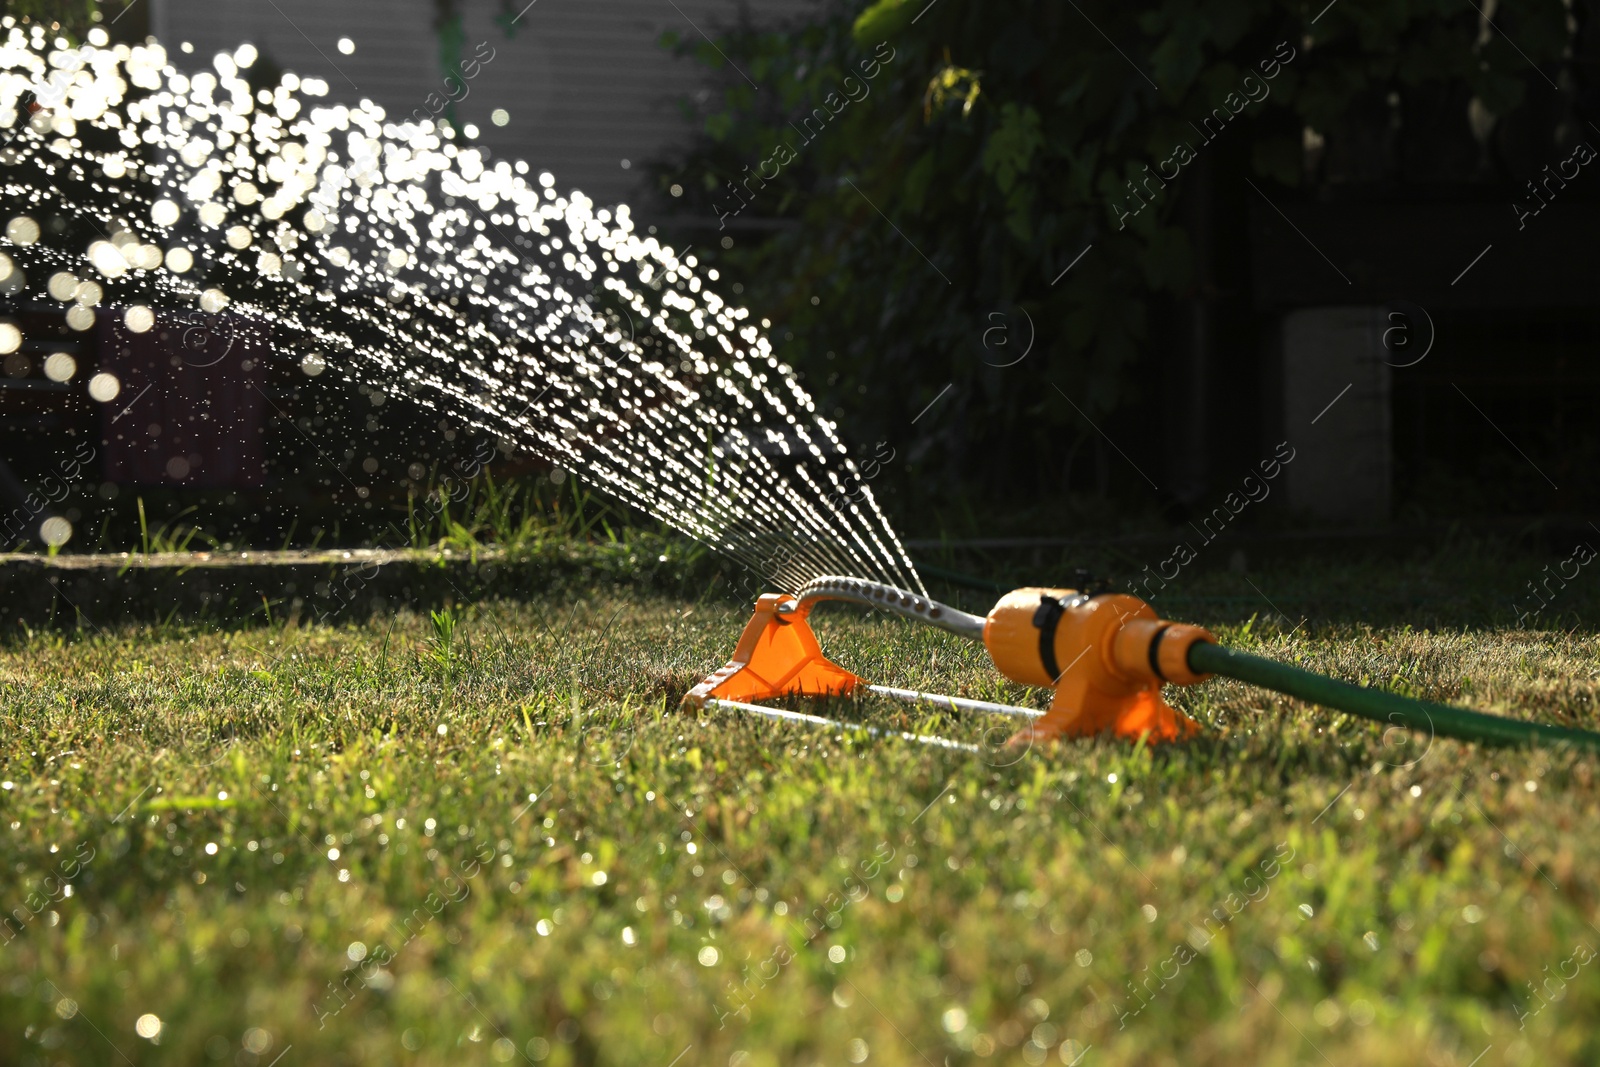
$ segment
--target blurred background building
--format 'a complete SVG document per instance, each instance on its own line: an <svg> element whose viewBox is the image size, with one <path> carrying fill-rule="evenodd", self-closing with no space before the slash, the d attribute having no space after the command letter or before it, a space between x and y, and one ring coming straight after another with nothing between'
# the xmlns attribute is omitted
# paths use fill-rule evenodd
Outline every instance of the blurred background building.
<svg viewBox="0 0 1600 1067"><path fill-rule="evenodd" d="M700 41L702 31L714 37L736 23L765 28L817 9L816 0L527 0L515 4L465 3L450 5L427 0L147 0L150 32L168 45L178 66L207 67L216 52L232 52L243 40L255 43L267 65L328 81L331 99L372 99L397 120L418 111L437 114L448 106L458 124L475 126L474 140L498 157L521 159L556 176L559 189L578 188L601 204L638 200L644 163L667 154L692 133L680 100L710 93L704 69L662 47L663 36L671 32ZM458 61L473 73L458 79L450 72Z"/></svg>
<svg viewBox="0 0 1600 1067"><path fill-rule="evenodd" d="M254 42L263 78L285 69L327 82L330 100L374 100L396 118L439 115L495 157L521 159L603 204L628 201L641 225L719 267L730 296L774 321L772 340L859 451L887 440L901 458L875 487L898 514L948 519L950 496L998 509L1002 525L1183 521L1207 513L1282 441L1297 449L1272 502L1244 520L1355 530L1475 523L1497 529L1576 521L1600 505L1600 313L1589 258L1600 237L1600 181L1588 161L1600 143L1600 0L1552 6L1517 0L1440 19L1408 9L1380 28L1351 4L1312 17L1292 4L1236 0L1237 27L1185 24L1179 0L1149 5L1161 18L1117 5L811 0L142 0L104 5L105 23L124 41L156 35L179 67L205 68L214 54ZM85 368L136 359L98 335L71 335L20 297L6 310L30 337L0 383L0 440L24 488L46 475L74 437L104 445L71 512L126 508L126 489L175 509L205 491L214 517L234 507L241 538L303 538L312 527L360 538L365 514L393 505L469 444L464 431L305 374L246 323L163 319L164 343L186 347L162 386L101 407L43 372L46 355L65 350ZM870 61L870 101L850 107L729 218L730 190ZM225 349L235 363L233 424L258 440L224 446L176 380ZM1187 131L1202 151L1168 183L1148 170ZM1268 94L1223 105L1270 57L1288 54ZM1146 200L1155 207L1123 230L1116 211ZM990 348L996 336L1023 341L1020 361Z"/></svg>

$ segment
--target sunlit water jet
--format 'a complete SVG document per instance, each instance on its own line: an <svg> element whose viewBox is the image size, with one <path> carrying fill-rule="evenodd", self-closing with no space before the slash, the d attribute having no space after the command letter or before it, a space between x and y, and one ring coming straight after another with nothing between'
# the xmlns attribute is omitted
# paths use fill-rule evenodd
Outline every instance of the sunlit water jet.
<svg viewBox="0 0 1600 1067"><path fill-rule="evenodd" d="M110 45L99 28L78 48L8 17L0 21L0 127L11 132L0 157L6 221L0 295L56 302L71 329L90 330L98 313L116 315L119 331L147 332L161 311L220 316L270 332L273 346L299 356L307 372L326 370L452 415L584 476L621 501L645 511L791 591L822 574L850 574L922 591L918 575L834 430L749 316L707 286L695 257L636 233L627 206L601 210L580 192L559 196L549 173L530 184L526 162L492 161L441 126L391 122L373 102L329 103L327 83L286 73L274 84L249 84L254 47L215 56L211 70L186 75L170 65L160 44ZM0 323L0 349L15 351L21 334ZM102 379L97 400L116 388Z"/></svg>

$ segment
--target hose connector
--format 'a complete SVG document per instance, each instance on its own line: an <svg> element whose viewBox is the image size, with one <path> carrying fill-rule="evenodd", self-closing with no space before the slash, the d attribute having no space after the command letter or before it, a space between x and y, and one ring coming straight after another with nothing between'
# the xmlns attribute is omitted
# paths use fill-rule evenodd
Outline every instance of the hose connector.
<svg viewBox="0 0 1600 1067"><path fill-rule="evenodd" d="M1014 743L1109 733L1125 738L1167 742L1194 735L1200 726L1165 703L1160 694L1163 683L1190 685L1206 678L1189 668L1189 649L1198 642L1214 642L1212 634L1199 627L1162 620L1147 603L1126 594L1091 595L1072 589L1023 588L1004 595L987 616L982 638L999 672L1024 685L1053 687L1056 692L1048 713L1012 739Z"/></svg>

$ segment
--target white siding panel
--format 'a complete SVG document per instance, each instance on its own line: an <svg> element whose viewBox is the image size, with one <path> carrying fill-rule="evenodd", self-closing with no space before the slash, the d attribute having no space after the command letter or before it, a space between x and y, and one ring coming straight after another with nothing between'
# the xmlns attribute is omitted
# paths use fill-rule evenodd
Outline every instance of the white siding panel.
<svg viewBox="0 0 1600 1067"><path fill-rule="evenodd" d="M669 28L691 39L737 20L739 8L732 0L536 0L525 10L510 40L493 20L499 4L481 0L466 4L464 57L470 57L480 41L496 50L456 109L461 120L477 124L481 141L495 157L526 159L533 168L553 171L560 189L579 188L602 204L630 199L638 191L639 163L664 154L688 134L676 101L705 84L705 71L691 60L679 60L658 44ZM373 100L399 119L424 106L430 93L443 93L432 0L153 0L152 26L180 67L203 68L217 51L231 51L247 39L284 68L328 81L331 100ZM817 0L747 0L754 22L764 26L815 10ZM511 115L507 127L494 127L488 116L497 107ZM346 36L357 44L353 55L339 53L336 42ZM193 55L177 49L185 41L194 44ZM623 170L621 160L630 159L635 169Z"/></svg>

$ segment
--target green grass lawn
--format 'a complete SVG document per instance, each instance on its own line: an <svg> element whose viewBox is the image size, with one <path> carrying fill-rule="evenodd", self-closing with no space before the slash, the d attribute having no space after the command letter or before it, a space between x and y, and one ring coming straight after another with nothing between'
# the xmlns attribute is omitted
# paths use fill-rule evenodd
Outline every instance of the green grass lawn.
<svg viewBox="0 0 1600 1067"><path fill-rule="evenodd" d="M1597 759L1564 752L1504 751L1401 735L1222 681L1169 695L1208 727L1201 741L1155 752L1108 742L982 756L678 709L683 691L726 658L746 614L727 602L598 587L542 602L459 606L447 621L406 614L342 626L164 626L12 635L0 649L1 906L13 914L0 945L0 1064L456 1064L513 1062L638 1065L1033 1064L1591 1064L1600 1060ZM1330 674L1503 713L1595 727L1598 648L1589 631L1444 628L1433 602L1388 608L1379 627L1220 610L1222 640ZM1040 703L1045 696L1001 683L974 644L850 609L822 609L817 628L833 658L882 683ZM1295 592L1390 596L1422 580L1410 566L1377 583L1371 569L1250 576L1288 611ZM974 741L995 737L997 724L866 700L829 706L839 716Z"/></svg>

